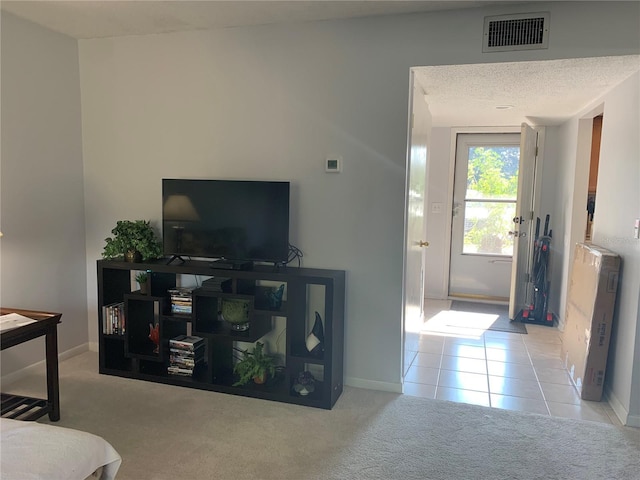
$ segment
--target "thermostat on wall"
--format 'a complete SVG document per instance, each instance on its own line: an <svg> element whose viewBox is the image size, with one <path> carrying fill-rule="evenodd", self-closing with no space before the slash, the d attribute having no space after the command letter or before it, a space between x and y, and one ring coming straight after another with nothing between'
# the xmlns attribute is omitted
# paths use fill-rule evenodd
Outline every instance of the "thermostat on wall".
<svg viewBox="0 0 640 480"><path fill-rule="evenodd" d="M337 173L341 171L341 156L337 156L333 155L335 156L328 156L326 159L325 167L325 171L329 173Z"/></svg>

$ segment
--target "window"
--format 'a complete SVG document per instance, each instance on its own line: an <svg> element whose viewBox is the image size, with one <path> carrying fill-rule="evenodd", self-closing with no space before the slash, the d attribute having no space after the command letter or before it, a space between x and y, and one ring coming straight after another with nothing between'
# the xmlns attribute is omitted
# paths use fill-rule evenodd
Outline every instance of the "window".
<svg viewBox="0 0 640 480"><path fill-rule="evenodd" d="M467 183L464 204L464 229L463 254L480 254L513 256L513 238L508 232L513 229L513 220L515 216L518 181L518 171L520 150L519 146L483 146L469 146L468 158Z"/></svg>

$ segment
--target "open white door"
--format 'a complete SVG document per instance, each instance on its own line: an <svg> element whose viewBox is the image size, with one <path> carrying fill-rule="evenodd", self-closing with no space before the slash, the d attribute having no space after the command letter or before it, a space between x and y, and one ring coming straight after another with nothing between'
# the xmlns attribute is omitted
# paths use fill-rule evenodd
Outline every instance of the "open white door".
<svg viewBox="0 0 640 480"><path fill-rule="evenodd" d="M538 133L524 122L521 127L519 174L518 179L518 189L513 229L510 233L514 238L514 245L509 307L509 317L513 320L523 309L528 308L531 298L529 275L533 252L534 198L535 174L537 157Z"/></svg>
<svg viewBox="0 0 640 480"><path fill-rule="evenodd" d="M520 161L520 133L481 133L477 134L458 134L456 138L456 157L452 220L451 248L449 278L449 297L476 298L484 300L506 302L510 293L513 249L513 238L507 234L511 228L516 211L518 176Z"/></svg>
<svg viewBox="0 0 640 480"><path fill-rule="evenodd" d="M420 87L415 82L413 70L411 74L408 149L406 189L404 276L404 351L418 351L417 342L423 318L424 294L424 248L428 243L424 241L425 229L424 205L425 201L427 157L427 140L431 124L431 116ZM403 377L407 372L403 363Z"/></svg>

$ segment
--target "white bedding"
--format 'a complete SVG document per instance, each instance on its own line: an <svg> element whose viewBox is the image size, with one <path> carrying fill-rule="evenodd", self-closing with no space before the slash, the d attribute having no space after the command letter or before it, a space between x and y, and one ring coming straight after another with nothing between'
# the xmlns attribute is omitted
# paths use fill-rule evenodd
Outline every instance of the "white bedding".
<svg viewBox="0 0 640 480"><path fill-rule="evenodd" d="M0 477L5 480L83 480L100 470L100 480L114 480L121 463L121 457L109 443L97 435L62 427L0 418Z"/></svg>

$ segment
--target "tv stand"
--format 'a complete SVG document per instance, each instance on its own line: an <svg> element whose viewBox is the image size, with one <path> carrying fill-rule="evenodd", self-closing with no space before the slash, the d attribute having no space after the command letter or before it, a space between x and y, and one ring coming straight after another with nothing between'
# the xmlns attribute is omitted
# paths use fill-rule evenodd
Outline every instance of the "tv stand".
<svg viewBox="0 0 640 480"><path fill-rule="evenodd" d="M138 263L110 260L97 260L99 364L99 373L115 376L327 409L331 409L343 391L343 368L345 291L346 271L309 268L289 268L273 271L271 266L255 264L252 270L228 270L212 268L212 259L202 261L189 259L183 264L166 265L166 259ZM277 356L279 369L265 384L235 385L239 377L234 372L236 342L253 343L259 341L268 345L269 353ZM171 359L170 339L188 334L204 338L204 362L187 377L170 373ZM184 276L201 276L203 280L216 277L227 283L219 290L200 287L183 294L190 297L191 313L177 313L173 311L175 290L183 284ZM249 329L236 332L232 326L218 317L222 304L229 300L242 300L248 307ZM305 342L315 323L314 311L321 313L324 330L324 350L319 354L310 354ZM311 373L316 379L314 391L305 395L296 390L297 378L305 371ZM148 272L148 290L144 293L136 290L135 273L139 271ZM269 295L284 285L284 291L280 302L273 304ZM159 344L155 344L149 337L151 323L158 327ZM126 320L126 326L119 321L121 312ZM2 333L3 347L6 336Z"/></svg>
<svg viewBox="0 0 640 480"><path fill-rule="evenodd" d="M234 270L253 270L253 262L249 261L236 261L225 259L218 259L211 262L210 266L215 269Z"/></svg>

